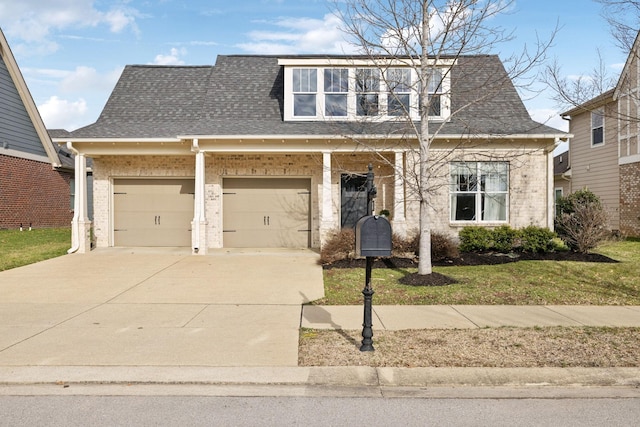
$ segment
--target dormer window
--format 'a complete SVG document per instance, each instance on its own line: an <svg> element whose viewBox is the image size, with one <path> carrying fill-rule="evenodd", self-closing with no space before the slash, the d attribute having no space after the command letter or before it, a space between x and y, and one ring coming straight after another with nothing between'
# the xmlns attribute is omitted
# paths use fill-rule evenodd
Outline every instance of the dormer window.
<svg viewBox="0 0 640 427"><path fill-rule="evenodd" d="M348 95L349 89L348 70L347 68L328 68L324 70L325 115L329 117L347 117Z"/></svg>
<svg viewBox="0 0 640 427"><path fill-rule="evenodd" d="M374 67L369 60L324 59L312 58L293 58L279 60L280 65L284 66L284 120L289 121L333 120L344 121L354 121L366 119L387 120L420 119L420 84L417 72L417 68L399 60L389 60ZM432 76L428 84L430 101L429 120L448 120L450 113L450 74L447 70L453 65L454 61L442 61L442 65L432 69Z"/></svg>
<svg viewBox="0 0 640 427"><path fill-rule="evenodd" d="M357 116L377 116L379 113L379 103L380 81L379 70L374 68L358 68L355 73L356 83L356 94Z"/></svg>
<svg viewBox="0 0 640 427"><path fill-rule="evenodd" d="M406 68L395 68L387 71L387 75L386 82L388 91L387 98L387 114L390 116L402 116L410 113L411 109L411 70Z"/></svg>
<svg viewBox="0 0 640 427"><path fill-rule="evenodd" d="M294 112L294 116L299 117L316 117L317 75L317 69L313 68L301 68L293 70L293 90Z"/></svg>

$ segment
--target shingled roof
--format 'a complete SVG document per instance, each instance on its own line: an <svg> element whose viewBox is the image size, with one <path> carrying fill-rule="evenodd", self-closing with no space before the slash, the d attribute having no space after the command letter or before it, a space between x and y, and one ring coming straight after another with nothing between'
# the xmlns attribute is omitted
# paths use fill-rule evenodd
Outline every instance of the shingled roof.
<svg viewBox="0 0 640 427"><path fill-rule="evenodd" d="M396 123L297 121L283 121L284 73L277 56L231 55L218 57L215 66L166 66L132 65L126 67L96 123L72 132L70 138L174 138L179 135L247 135L276 136L351 134L369 134L406 133L406 124ZM461 56L452 70L452 118L439 131L439 135L542 135L557 136L565 133L532 120L498 57L491 55Z"/></svg>

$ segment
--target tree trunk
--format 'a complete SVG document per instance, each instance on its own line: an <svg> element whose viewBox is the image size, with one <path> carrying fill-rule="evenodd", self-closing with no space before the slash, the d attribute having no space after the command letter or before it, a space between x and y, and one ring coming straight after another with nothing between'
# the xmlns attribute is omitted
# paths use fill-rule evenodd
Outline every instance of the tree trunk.
<svg viewBox="0 0 640 427"><path fill-rule="evenodd" d="M428 7L430 2L427 0L423 0L422 9L422 24L420 70L422 83L420 88L421 94L421 110L420 115L419 158L420 168L419 172L420 222L419 259L418 274L423 275L432 274L431 249L431 233L429 195L428 187L430 146L429 125L428 121L430 100L428 97L429 77L430 79L429 66L428 44L429 42L429 20Z"/></svg>

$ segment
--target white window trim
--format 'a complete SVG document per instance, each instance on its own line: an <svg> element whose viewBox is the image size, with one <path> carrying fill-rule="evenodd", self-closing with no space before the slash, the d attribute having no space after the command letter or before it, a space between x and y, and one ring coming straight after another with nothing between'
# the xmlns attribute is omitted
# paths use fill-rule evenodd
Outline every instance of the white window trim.
<svg viewBox="0 0 640 427"><path fill-rule="evenodd" d="M590 113L590 139L592 148L601 147L605 145L605 120L604 109L605 108L601 107L594 110ZM602 118L602 141L598 143L594 143L593 138L593 132L595 128L593 124L593 118L594 114L599 114Z"/></svg>
<svg viewBox="0 0 640 427"><path fill-rule="evenodd" d="M510 172L511 168L509 162L503 161L490 162L474 161L467 162L453 162L449 164L450 168L452 163L465 163L474 164L477 172L479 163L503 163L507 165L507 190L503 192L489 192L493 194L505 194L505 220L482 220L479 215L482 211L482 198L478 196L484 193L478 189L474 192L475 198L476 219L472 220L456 220L452 219L452 194L466 193L470 193L472 192L459 191L461 192L452 191L451 187L452 183L449 180L449 219L450 225L455 226L476 225L487 226L508 224L510 220L510 205L511 187L510 183L511 179ZM480 180L478 175L478 182L477 186L480 187ZM451 175L448 176L451 181Z"/></svg>
<svg viewBox="0 0 640 427"><path fill-rule="evenodd" d="M341 63L328 63L323 66L314 66L304 62L295 62L295 65L288 65L288 61L285 61L284 74L284 121L360 121L364 120L383 121L407 121L407 115L393 116L388 116L387 111L389 91L382 76L378 94L379 114L375 116L357 116L355 77L356 69L371 67L371 62L356 65L352 62L348 65ZM348 68L350 85L347 97L347 116L325 116L324 72L325 68ZM294 116L293 72L294 68L317 68L316 116ZM441 86L440 98L441 102L441 116L431 116L429 121L439 121L443 122L449 120L451 113L450 91L451 87L450 72L445 72ZM411 68L412 87L410 100L411 120L420 120L418 100L419 96L416 83L418 78L416 69ZM402 63L397 66L392 68L401 68Z"/></svg>

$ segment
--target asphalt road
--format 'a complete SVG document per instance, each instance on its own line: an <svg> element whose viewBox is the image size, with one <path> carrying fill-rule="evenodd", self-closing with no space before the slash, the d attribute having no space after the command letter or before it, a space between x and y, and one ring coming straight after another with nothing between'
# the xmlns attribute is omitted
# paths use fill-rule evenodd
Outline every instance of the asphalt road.
<svg viewBox="0 0 640 427"><path fill-rule="evenodd" d="M509 426L635 426L640 418L640 397L508 398L489 398L341 397L234 397L188 396L8 396L0 396L0 426L9 426L253 426L348 426L355 425L378 426Z"/></svg>

